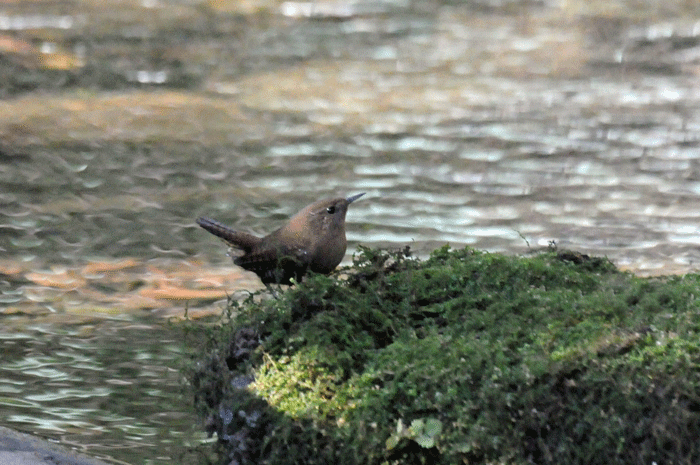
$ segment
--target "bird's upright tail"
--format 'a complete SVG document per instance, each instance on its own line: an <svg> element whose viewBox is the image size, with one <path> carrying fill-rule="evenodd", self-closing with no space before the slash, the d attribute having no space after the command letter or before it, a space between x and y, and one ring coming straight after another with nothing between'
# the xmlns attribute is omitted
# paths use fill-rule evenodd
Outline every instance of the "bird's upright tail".
<svg viewBox="0 0 700 465"><path fill-rule="evenodd" d="M201 217L196 220L197 224L212 234L224 240L232 246L241 249L246 252L252 250L260 241L262 239L250 234L237 231L217 221L207 218Z"/></svg>

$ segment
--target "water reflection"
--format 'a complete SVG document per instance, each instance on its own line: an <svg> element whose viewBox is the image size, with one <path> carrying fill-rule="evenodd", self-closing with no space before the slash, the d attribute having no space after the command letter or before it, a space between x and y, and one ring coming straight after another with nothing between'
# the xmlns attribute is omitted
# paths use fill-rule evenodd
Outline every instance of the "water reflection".
<svg viewBox="0 0 700 465"><path fill-rule="evenodd" d="M42 29L70 29L74 27L74 20L72 16L68 15L0 15L0 30L11 31L33 30Z"/></svg>

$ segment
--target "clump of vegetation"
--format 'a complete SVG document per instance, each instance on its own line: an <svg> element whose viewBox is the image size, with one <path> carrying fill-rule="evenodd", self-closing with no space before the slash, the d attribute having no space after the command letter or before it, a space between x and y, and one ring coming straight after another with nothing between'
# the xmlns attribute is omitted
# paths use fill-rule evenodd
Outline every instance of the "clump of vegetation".
<svg viewBox="0 0 700 465"><path fill-rule="evenodd" d="M424 260L412 259L406 251L389 252L362 248L345 278L314 275L272 299L255 294L242 303L232 302L225 323L207 331L189 374L197 408L211 433L217 433L221 463L280 464L408 464L416 463L601 464L700 463L700 306L696 298L700 276L692 275L659 279L643 278L619 271L605 259L551 249L533 256L517 257L443 247Z"/></svg>

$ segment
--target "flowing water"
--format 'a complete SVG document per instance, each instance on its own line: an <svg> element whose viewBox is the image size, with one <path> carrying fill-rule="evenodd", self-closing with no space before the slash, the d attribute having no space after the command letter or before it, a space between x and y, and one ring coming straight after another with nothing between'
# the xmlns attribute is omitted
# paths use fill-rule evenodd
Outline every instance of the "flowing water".
<svg viewBox="0 0 700 465"><path fill-rule="evenodd" d="M177 463L189 455L189 448L207 439L200 431L186 407L192 404L180 388L182 376L178 371L183 344L176 337L176 332L152 321L127 318L94 317L87 321L58 324L52 321L26 323L9 320L0 335L4 360L0 368L0 401L3 424L18 429L37 433L80 451L117 463Z"/></svg>
<svg viewBox="0 0 700 465"><path fill-rule="evenodd" d="M223 244L194 225L194 217L206 215L257 234L269 232L298 210L321 197L368 192L348 213L350 252L358 245L411 246L419 255L445 243L511 254L552 245L610 257L618 266L644 274L693 272L700 257L700 7L691 1L453 1L305 2L225 1L53 2L49 2L5 2L0 10L0 346L0 417L4 425L55 439L116 463L174 463L190 445L203 440L182 390L179 356L187 348L176 320L186 312L197 317L220 313L227 293L261 286L255 276L233 268Z"/></svg>

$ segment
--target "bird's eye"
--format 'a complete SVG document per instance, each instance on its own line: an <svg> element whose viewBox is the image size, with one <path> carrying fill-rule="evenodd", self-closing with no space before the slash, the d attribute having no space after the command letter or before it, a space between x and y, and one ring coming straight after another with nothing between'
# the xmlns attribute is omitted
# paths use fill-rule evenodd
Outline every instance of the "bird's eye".
<svg viewBox="0 0 700 465"><path fill-rule="evenodd" d="M331 206L327 207L327 213L330 214L334 214L336 210L336 207L334 206Z"/></svg>

